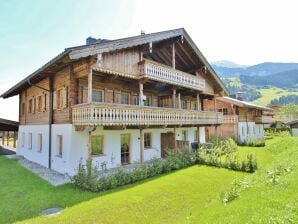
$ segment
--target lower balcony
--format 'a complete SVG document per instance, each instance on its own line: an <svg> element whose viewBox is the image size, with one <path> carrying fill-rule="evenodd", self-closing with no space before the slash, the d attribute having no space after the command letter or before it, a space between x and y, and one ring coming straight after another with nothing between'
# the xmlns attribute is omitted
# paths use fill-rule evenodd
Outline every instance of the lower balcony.
<svg viewBox="0 0 298 224"><path fill-rule="evenodd" d="M226 114L228 115L223 115L223 124L234 124L238 122L238 115L234 115Z"/></svg>
<svg viewBox="0 0 298 224"><path fill-rule="evenodd" d="M91 104L83 104L75 105L72 110L72 123L76 126L92 126L96 125L111 126L159 126L157 125L165 126L202 125L220 125L223 121L222 113L210 111L203 111L185 110L173 108L151 107L140 106L99 103L93 103Z"/></svg>

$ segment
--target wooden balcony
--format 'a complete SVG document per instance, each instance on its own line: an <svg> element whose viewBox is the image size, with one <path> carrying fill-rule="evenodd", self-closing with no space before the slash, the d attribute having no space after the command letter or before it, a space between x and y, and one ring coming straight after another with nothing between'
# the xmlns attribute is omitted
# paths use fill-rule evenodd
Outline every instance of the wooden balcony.
<svg viewBox="0 0 298 224"><path fill-rule="evenodd" d="M172 108L150 107L126 105L99 103L99 104L91 103L93 104L83 104L75 105L72 110L72 121L74 126L91 126L95 125L112 126L135 126L142 125L146 126L155 125L155 126L160 125L164 126L173 125L203 125L222 124L222 113L207 111L201 111L185 110Z"/></svg>
<svg viewBox="0 0 298 224"><path fill-rule="evenodd" d="M205 88L205 80L199 78L193 75L174 69L171 67L146 59L139 63L140 67L140 72L143 77L154 80L167 83L178 86L180 86L197 90L204 90Z"/></svg>
<svg viewBox="0 0 298 224"><path fill-rule="evenodd" d="M273 117L271 116L261 115L263 116L258 116L255 118L255 122L261 124L269 124L273 123Z"/></svg>
<svg viewBox="0 0 298 224"><path fill-rule="evenodd" d="M223 115L223 124L234 124L238 122L238 115L233 115L227 114L229 115Z"/></svg>

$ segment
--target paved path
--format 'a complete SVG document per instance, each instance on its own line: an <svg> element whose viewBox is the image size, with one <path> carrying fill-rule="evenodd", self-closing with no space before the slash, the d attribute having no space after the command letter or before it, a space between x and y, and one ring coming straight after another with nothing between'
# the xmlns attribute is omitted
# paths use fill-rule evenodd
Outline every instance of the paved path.
<svg viewBox="0 0 298 224"><path fill-rule="evenodd" d="M54 186L57 186L65 184L70 182L70 178L68 175L64 175L57 172L51 169L46 168L40 165L30 161L21 156L15 155L6 155L6 157L13 159L17 159L19 164L20 164L27 169L32 172L36 174Z"/></svg>

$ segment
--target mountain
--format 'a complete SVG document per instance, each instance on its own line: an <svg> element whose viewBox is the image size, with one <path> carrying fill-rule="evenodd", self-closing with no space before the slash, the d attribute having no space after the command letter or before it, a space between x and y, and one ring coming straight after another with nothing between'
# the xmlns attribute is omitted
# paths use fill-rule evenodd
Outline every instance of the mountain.
<svg viewBox="0 0 298 224"><path fill-rule="evenodd" d="M269 86L267 85L283 88L297 88L298 86L298 69L294 70L292 70L280 72L272 74L265 76L252 76L240 75L240 81L245 84L247 84L259 86Z"/></svg>
<svg viewBox="0 0 298 224"><path fill-rule="evenodd" d="M244 68L249 66L244 65L240 65L230 61L226 60L222 60L220 61L216 61L211 63L211 65L218 66L218 67L233 68Z"/></svg>
<svg viewBox="0 0 298 224"><path fill-rule="evenodd" d="M279 73L294 70L298 70L298 63L282 63L264 62L266 63L262 63L246 67L232 67L219 66L215 64L212 64L212 66L217 73L222 77L226 78L231 77L239 77L240 75L251 76L265 76L270 75L275 73Z"/></svg>

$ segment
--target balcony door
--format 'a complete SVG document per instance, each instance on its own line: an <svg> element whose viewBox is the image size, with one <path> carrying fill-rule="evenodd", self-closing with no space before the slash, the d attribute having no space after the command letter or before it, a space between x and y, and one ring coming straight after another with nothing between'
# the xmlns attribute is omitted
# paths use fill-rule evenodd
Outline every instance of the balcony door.
<svg viewBox="0 0 298 224"><path fill-rule="evenodd" d="M130 141L130 134L121 134L121 164L124 165L125 165L130 163L130 150L131 146Z"/></svg>
<svg viewBox="0 0 298 224"><path fill-rule="evenodd" d="M170 149L174 149L175 145L175 142L174 133L161 133L161 155L163 159L166 155L166 150Z"/></svg>

